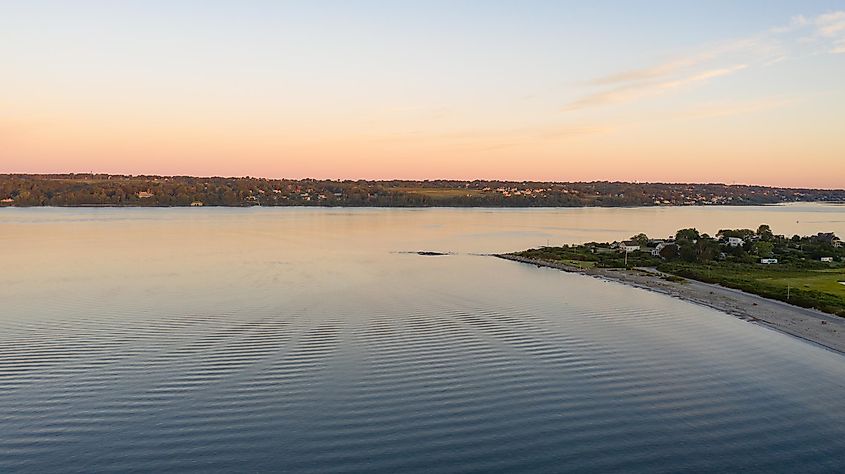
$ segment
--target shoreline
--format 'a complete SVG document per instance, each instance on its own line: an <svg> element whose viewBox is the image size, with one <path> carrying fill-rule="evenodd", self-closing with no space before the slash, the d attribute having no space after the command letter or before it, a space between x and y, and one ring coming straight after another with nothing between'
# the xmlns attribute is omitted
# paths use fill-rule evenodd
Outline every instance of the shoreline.
<svg viewBox="0 0 845 474"><path fill-rule="evenodd" d="M809 204L845 206L845 201L807 200L809 201L789 201L766 203L708 204L664 204L658 205L644 204L622 205L591 205L552 206L518 205L442 205L438 204L420 205L343 205L321 204L270 204L220 205L205 204L201 206L181 205L110 204L33 205L0 204L0 209L75 209L86 208L131 209L135 208L150 209L202 208L209 209L284 208L331 208L335 209L354 208L385 209L509 209L517 210L547 209L655 209L678 208L727 208L750 207L772 207Z"/></svg>
<svg viewBox="0 0 845 474"><path fill-rule="evenodd" d="M631 270L604 268L592 268L584 269L565 264L534 259L507 254L497 254L493 256L506 260L527 264L550 268L616 282L630 286L655 292L714 309L752 323L790 335L841 354L845 354L845 318L815 310L796 306L733 289L689 279L681 281L669 281L661 278L666 275L653 269L637 268Z"/></svg>

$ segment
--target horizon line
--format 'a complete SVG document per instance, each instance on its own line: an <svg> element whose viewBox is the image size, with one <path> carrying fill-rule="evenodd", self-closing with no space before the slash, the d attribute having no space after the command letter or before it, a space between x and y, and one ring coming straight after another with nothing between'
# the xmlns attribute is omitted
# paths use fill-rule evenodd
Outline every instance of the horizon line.
<svg viewBox="0 0 845 474"><path fill-rule="evenodd" d="M0 176L47 176L70 175L98 175L132 177L181 178L208 179L245 179L303 181L307 180L320 181L359 181L380 182L401 181L416 182L449 181L462 182L491 181L515 183L549 183L558 184L579 183L583 184L596 183L613 183L651 185L710 185L765 188L776 189L845 191L845 188L825 187L780 186L765 184L713 182L665 181L648 181L608 179L576 180L520 179L488 178L398 178L360 178L294 177L275 177L244 175L239 176L174 174L117 173L86 171L88 172L52 172L48 173L10 172L0 172Z"/></svg>

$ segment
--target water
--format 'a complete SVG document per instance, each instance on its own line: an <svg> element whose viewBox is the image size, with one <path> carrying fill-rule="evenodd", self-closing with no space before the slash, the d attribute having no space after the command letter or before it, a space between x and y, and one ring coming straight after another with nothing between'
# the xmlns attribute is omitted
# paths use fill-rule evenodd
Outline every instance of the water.
<svg viewBox="0 0 845 474"><path fill-rule="evenodd" d="M845 236L845 207L800 205L756 208L458 210L454 209L3 209L0 218L0 472L38 472L275 470L389 472L404 471L696 471L831 472L845 467L845 356L702 307L627 286L477 255L552 243L620 239L641 231L660 237L687 225L713 234L719 227L753 227L764 222L785 235L833 231ZM454 255L427 258L406 252L420 250L452 251Z"/></svg>

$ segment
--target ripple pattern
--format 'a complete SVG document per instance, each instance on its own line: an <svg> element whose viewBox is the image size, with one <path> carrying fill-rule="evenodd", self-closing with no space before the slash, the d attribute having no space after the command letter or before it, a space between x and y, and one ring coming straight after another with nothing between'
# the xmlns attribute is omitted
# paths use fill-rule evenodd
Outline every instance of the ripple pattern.
<svg viewBox="0 0 845 474"><path fill-rule="evenodd" d="M568 471L676 472L680 471L841 472L845 460L845 357L715 311L617 284L483 257L455 256L433 261L391 254L404 278L387 275L360 285L308 282L292 291L267 284L241 299L229 293L209 304L123 298L65 297L47 301L10 297L0 317L0 472L182 471L411 472ZM415 277L412 269L429 265L444 278Z"/></svg>

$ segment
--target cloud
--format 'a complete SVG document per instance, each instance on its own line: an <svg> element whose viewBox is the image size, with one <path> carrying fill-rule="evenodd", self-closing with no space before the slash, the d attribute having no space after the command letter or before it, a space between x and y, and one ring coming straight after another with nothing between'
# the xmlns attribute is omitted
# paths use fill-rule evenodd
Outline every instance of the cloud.
<svg viewBox="0 0 845 474"><path fill-rule="evenodd" d="M699 62L697 58L681 58L652 67L626 71L591 80L589 83L593 85L611 85L620 83L652 79L668 75L680 70L696 65Z"/></svg>
<svg viewBox="0 0 845 474"><path fill-rule="evenodd" d="M803 45L816 44L820 44L831 53L841 53L845 52L845 11L838 10L825 13L809 18L802 16L793 17L789 24L771 29L771 33L779 35L801 31L812 30L809 36L805 36L798 39L798 43Z"/></svg>
<svg viewBox="0 0 845 474"><path fill-rule="evenodd" d="M845 53L845 11L836 11L820 15L815 19L814 24L816 28L814 37L827 42L828 52L835 54L841 54Z"/></svg>
<svg viewBox="0 0 845 474"><path fill-rule="evenodd" d="M623 86L610 90L589 95L574 101L565 106L562 110L569 111L604 105L625 103L647 97L660 95L670 91L679 89L706 82L712 79L729 75L749 67L745 64L738 64L732 66L699 72L676 79L663 81L640 82Z"/></svg>
<svg viewBox="0 0 845 474"><path fill-rule="evenodd" d="M815 24L817 28L817 32L820 36L827 37L837 37L843 35L845 32L845 11L837 11L819 15L815 20Z"/></svg>
<svg viewBox="0 0 845 474"><path fill-rule="evenodd" d="M675 58L654 66L615 73L588 81L588 84L597 86L612 85L656 79L663 77L669 77L689 70L717 59L732 55L739 55L746 56L750 55L771 58L784 56L783 52L777 44L762 37L749 37L721 43L696 52L691 53L683 57Z"/></svg>
<svg viewBox="0 0 845 474"><path fill-rule="evenodd" d="M771 28L769 31L776 34L786 33L801 29L811 23L806 17L802 15L798 15L791 18L790 22L786 25Z"/></svg>
<svg viewBox="0 0 845 474"><path fill-rule="evenodd" d="M651 66L623 71L595 78L586 83L591 86L605 87L604 90L583 96L565 105L562 111L573 111L592 107L625 103L663 94L669 91L707 82L713 79L730 75L740 70L751 67L768 67L800 54L794 49L808 48L810 43L823 44L829 53L845 54L845 11L834 11L811 17L801 15L792 17L788 24L774 27L757 35L726 42ZM805 31L804 38L797 38L790 33ZM808 29L812 29L812 37L805 36Z"/></svg>

